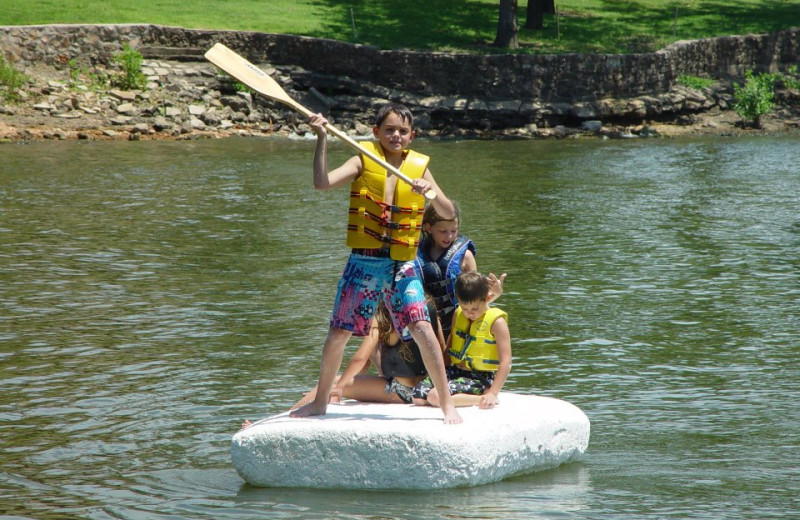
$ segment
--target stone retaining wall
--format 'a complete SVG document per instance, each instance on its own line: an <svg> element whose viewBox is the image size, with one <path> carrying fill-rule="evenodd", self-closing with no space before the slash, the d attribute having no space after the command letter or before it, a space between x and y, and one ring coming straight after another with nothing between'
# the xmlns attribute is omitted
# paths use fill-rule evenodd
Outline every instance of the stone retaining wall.
<svg viewBox="0 0 800 520"><path fill-rule="evenodd" d="M800 28L763 35L736 36L678 42L656 53L623 55L595 54L528 55L519 54L477 55L401 51L382 51L372 47L328 40L252 32L195 30L153 25L50 25L0 27L0 48L10 62L25 66L40 62L63 66L72 58L95 64L107 64L125 41L145 54L147 49L185 49L188 56L199 56L219 40L254 62L297 66L320 75L343 77L422 95L478 97L495 100L528 100L542 102L561 102L594 101L606 98L626 98L663 93L669 90L682 73L724 80L741 79L746 70L779 72L800 61Z"/></svg>
<svg viewBox="0 0 800 520"><path fill-rule="evenodd" d="M390 51L329 40L251 32L194 30L152 25L49 25L0 27L0 52L17 68L39 79L29 87L27 106L0 106L0 113L21 121L26 112L72 121L75 128L114 127L106 133L116 134L120 128L136 134L179 135L195 132L303 133L309 130L291 109L238 92L202 56L215 42L223 42L271 74L292 97L313 110L325 113L339 127L358 135L368 134L374 109L388 101L406 104L415 115L416 127L428 136L517 137L564 137L578 133L617 135L636 125L646 132L649 121L693 125L698 114L729 111L733 97L732 81L741 82L746 70L782 72L800 61L800 28L767 35L731 37L679 42L655 53L626 55L575 54L553 55L478 55ZM126 43L144 54L148 87L127 100L114 93L77 92L68 75L75 67L107 73L119 68L113 59ZM677 84L681 73L717 79L713 87L696 90ZM30 124L54 124L33 117ZM797 104L797 92L790 93L792 104Z"/></svg>

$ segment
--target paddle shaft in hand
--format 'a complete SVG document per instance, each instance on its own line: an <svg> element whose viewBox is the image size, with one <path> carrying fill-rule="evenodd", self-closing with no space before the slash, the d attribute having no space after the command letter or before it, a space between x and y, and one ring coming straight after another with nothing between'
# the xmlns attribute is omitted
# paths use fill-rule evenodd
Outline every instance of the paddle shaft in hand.
<svg viewBox="0 0 800 520"><path fill-rule="evenodd" d="M266 73L221 43L217 43L206 52L205 56L209 61L261 95L290 107L308 118L314 113L290 97L277 82ZM358 151L371 159L408 184L413 184L413 180L379 156L365 148L336 127L326 123L325 129ZM436 194L432 189L425 193L425 197L431 200L435 198Z"/></svg>

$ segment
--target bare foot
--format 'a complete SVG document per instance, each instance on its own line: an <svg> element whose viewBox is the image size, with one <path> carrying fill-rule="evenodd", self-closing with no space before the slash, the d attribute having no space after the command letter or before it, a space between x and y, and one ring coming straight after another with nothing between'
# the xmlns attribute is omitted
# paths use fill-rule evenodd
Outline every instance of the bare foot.
<svg viewBox="0 0 800 520"><path fill-rule="evenodd" d="M243 422L241 426L240 431L245 429L248 428L253 425L253 422L248 419Z"/></svg>
<svg viewBox="0 0 800 520"><path fill-rule="evenodd" d="M443 410L445 416L444 420L445 424L459 424L463 423L463 419L458 412L455 407L451 405L447 408Z"/></svg>
<svg viewBox="0 0 800 520"><path fill-rule="evenodd" d="M319 406L315 402L311 401L313 402L306 404L299 408L295 409L290 412L290 417L298 418L321 415L325 415L327 407L327 402Z"/></svg>

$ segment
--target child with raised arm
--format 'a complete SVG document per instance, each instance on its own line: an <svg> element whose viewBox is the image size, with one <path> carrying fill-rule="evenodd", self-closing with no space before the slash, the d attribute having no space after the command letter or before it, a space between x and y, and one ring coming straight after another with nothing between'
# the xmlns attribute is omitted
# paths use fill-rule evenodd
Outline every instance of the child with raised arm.
<svg viewBox="0 0 800 520"><path fill-rule="evenodd" d="M449 391L456 406L468 406L477 405L483 409L493 408L498 402L498 396L504 385L511 369L512 357L507 313L497 307L489 307L490 281L487 277L475 271L460 274L456 281L455 290L459 305L455 312L447 353L451 359L448 374ZM439 406L442 394L437 388L432 388L427 378L417 385L414 396L414 404Z"/></svg>
<svg viewBox="0 0 800 520"><path fill-rule="evenodd" d="M461 220L460 211L456 202L452 201L455 215L451 218L446 218L437 213L436 209L432 204L427 207L423 216L423 236L420 242L416 262L424 288L433 298L442 327L445 340L449 337L454 313L458 303L454 289L456 279L461 272L477 271L476 249L472 240L460 232ZM488 301L492 302L502 294L505 273L498 278L491 272L488 276L490 283L490 296Z"/></svg>
<svg viewBox="0 0 800 520"><path fill-rule="evenodd" d="M435 388L441 389L440 403L446 424L461 423L462 419L449 396L444 361L426 306L422 284L413 267L413 260L416 256L426 192L433 190L436 196L432 203L440 214L453 217L454 212L452 204L436 183L428 167L428 156L406 149L415 136L412 113L403 105L389 104L379 110L373 130L377 142L364 145L412 180L412 184L402 182L364 154L352 157L339 167L329 172L327 165L327 120L320 114L311 115L309 122L317 137L313 168L314 187L319 190L328 190L350 183L350 205L347 229L347 244L352 250L339 283L329 330L323 348L317 392L313 401L291 412L292 418L326 414L330 391L342 362L344 348L351 335L366 336L379 301L383 300L389 311L395 327L403 336L410 335L418 346L425 366Z"/></svg>

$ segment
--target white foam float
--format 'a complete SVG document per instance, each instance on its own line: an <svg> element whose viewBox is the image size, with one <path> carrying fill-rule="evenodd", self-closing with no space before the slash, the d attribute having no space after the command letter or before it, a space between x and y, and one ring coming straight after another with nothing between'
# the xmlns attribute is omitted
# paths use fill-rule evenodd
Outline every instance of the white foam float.
<svg viewBox="0 0 800 520"><path fill-rule="evenodd" d="M495 482L513 476L551 468L575 459L585 452L589 443L590 423L583 411L568 402L551 398L502 392L498 406L490 411L475 407L457 409L465 421L460 425L445 425L440 409L408 405L349 402L329 405L325 416L296 419L282 413L259 421L235 434L232 440L231 454L234 467L245 481L255 486L366 489L422 489L472 486Z"/></svg>

